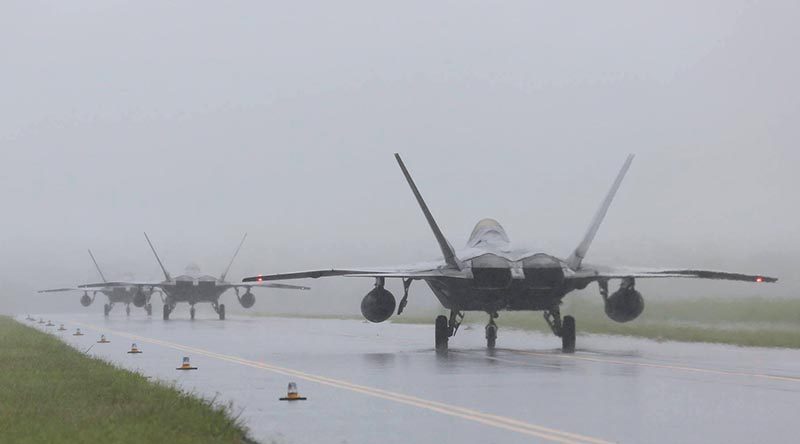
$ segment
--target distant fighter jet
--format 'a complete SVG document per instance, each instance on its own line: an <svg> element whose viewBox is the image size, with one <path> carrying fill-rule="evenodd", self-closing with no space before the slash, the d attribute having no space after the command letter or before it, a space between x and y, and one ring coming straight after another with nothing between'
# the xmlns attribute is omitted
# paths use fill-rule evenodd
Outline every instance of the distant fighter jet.
<svg viewBox="0 0 800 444"><path fill-rule="evenodd" d="M106 279L91 251L87 250L103 282L98 287L91 291L81 287L77 288L71 287L43 290L38 293L43 293L73 291L83 291L83 295L79 301L85 308L92 304L98 292L102 293L108 298L108 302L104 306L104 315L108 316L115 304L125 304L126 308L126 314L130 315L130 305L132 304L137 307L144 308L148 316L152 315L152 306L150 302L150 298L155 291L151 288L144 288L130 285L124 286L111 285ZM89 295L90 291L92 294L91 298Z"/></svg>
<svg viewBox="0 0 800 444"><path fill-rule="evenodd" d="M484 311L490 316L486 329L487 347L494 348L497 335L495 320L501 310L526 310L543 311L544 317L554 334L561 337L563 352L573 352L575 345L575 319L571 316L561 317L559 307L566 294L577 289L582 289L597 281L608 318L618 322L628 322L639 316L644 308L644 300L635 287L635 278L688 278L721 279L755 282L776 282L777 278L706 270L669 268L645 269L587 265L583 260L633 159L633 154L628 157L592 221L583 239L566 260L545 253L514 247L500 224L492 219L484 219L477 223L464 250L455 251L438 226L399 155L394 155L435 237L443 256L443 260L401 267L332 269L261 275L244 279L245 282L255 282L331 276L371 277L375 279L374 288L362 299L361 312L370 322L383 322L393 314L396 306L395 297L383 287L387 278L403 279L404 293L397 310L398 316L406 307L410 284L417 279L425 281L443 306L450 310L450 317L440 316L435 319L435 345L437 350L446 350L449 338L455 335L466 311ZM609 296L608 282L612 279L621 279L620 289Z"/></svg>
<svg viewBox="0 0 800 444"><path fill-rule="evenodd" d="M229 283L225 279L246 238L246 233L235 252L228 266L219 278L207 275L201 275L199 268L195 265L190 265L187 269L186 273L173 279L164 266L149 238L145 232L145 237L155 257L165 276L165 280L160 282L108 282L93 284L83 285L79 288L116 287L134 287L143 291L160 290L165 296L163 300L163 319L168 320L177 303L186 301L190 306L190 316L193 320L195 316L195 303L210 303L221 321L225 319L225 305L219 303L220 296L231 288L235 291L239 302L245 309L253 306L255 302L255 297L251 291L251 287L265 287L300 290L308 290L309 287L280 284L257 283L253 284ZM245 293L240 295L240 289L245 289Z"/></svg>

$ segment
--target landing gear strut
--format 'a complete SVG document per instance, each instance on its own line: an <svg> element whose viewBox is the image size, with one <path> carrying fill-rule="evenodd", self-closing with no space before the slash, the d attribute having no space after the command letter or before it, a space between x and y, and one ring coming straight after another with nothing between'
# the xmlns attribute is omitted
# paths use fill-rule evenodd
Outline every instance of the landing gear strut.
<svg viewBox="0 0 800 444"><path fill-rule="evenodd" d="M451 310L449 321L446 316L441 315L436 318L435 325L435 346L437 351L447 351L449 338L455 335L464 317L464 313L457 310Z"/></svg>
<svg viewBox="0 0 800 444"><path fill-rule="evenodd" d="M126 316L130 316L131 308L130 310L130 305L128 304L126 304Z"/></svg>
<svg viewBox="0 0 800 444"><path fill-rule="evenodd" d="M152 316L152 304L149 303L145 305L145 310L148 316Z"/></svg>
<svg viewBox="0 0 800 444"><path fill-rule="evenodd" d="M190 319L193 320L195 319L195 307L192 305L190 308Z"/></svg>
<svg viewBox="0 0 800 444"><path fill-rule="evenodd" d="M163 320L169 320L169 317L172 310L172 308L169 304L165 302L163 306Z"/></svg>
<svg viewBox="0 0 800 444"><path fill-rule="evenodd" d="M104 316L107 317L108 317L110 312L113 307L113 304L105 304L104 307Z"/></svg>
<svg viewBox="0 0 800 444"><path fill-rule="evenodd" d="M400 315L404 310L407 304L408 295L410 286L413 281L412 277L407 279L403 279L404 295L400 302L398 306L397 315Z"/></svg>
<svg viewBox="0 0 800 444"><path fill-rule="evenodd" d="M225 305L223 304L219 304L213 301L212 306L215 311L216 311L219 316L220 321L221 320L225 320Z"/></svg>
<svg viewBox="0 0 800 444"><path fill-rule="evenodd" d="M550 327L554 334L562 339L562 351L565 353L571 353L575 352L576 334L575 318L571 316L565 316L562 321L560 310L557 306L549 310L544 311L544 318Z"/></svg>

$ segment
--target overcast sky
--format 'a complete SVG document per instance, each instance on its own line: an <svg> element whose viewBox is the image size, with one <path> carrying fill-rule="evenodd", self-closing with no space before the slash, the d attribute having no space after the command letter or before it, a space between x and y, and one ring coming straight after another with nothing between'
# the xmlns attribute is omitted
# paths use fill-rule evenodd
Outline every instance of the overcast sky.
<svg viewBox="0 0 800 444"><path fill-rule="evenodd" d="M800 125L799 3L795 1L617 2L460 1L348 2L134 2L89 0L73 2L4 1L0 7L0 204L0 312L80 308L77 295L36 295L34 290L98 280L85 249L92 248L109 278L160 279L160 272L141 234L147 230L173 275L194 261L208 274L221 274L243 232L250 236L229 277L332 266L385 265L437 258L439 250L391 154L400 152L451 244L462 246L476 221L487 216L499 219L515 242L565 257L576 245L628 152L638 155L588 255L587 262L651 266L689 266L777 275L782 281L773 287L724 282L640 282L645 297L722 296L795 297L798 293ZM309 294L272 291L255 306L262 312L274 307L358 312L359 299L373 286L368 279L315 280ZM435 305L432 295L418 283L409 304Z"/></svg>

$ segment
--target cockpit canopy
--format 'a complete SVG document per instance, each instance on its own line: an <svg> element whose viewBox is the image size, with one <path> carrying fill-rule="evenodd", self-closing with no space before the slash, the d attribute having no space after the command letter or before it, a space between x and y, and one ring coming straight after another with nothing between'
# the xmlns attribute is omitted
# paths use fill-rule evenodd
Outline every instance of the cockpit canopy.
<svg viewBox="0 0 800 444"><path fill-rule="evenodd" d="M478 247L482 245L488 245L501 246L509 244L510 241L504 229L495 219L485 218L478 222L475 226L469 238L467 246L470 247Z"/></svg>

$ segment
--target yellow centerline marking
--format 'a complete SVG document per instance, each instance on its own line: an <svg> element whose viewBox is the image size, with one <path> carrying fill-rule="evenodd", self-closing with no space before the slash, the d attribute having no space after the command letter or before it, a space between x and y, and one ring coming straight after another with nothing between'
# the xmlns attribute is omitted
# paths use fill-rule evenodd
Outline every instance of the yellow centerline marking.
<svg viewBox="0 0 800 444"><path fill-rule="evenodd" d="M626 365L650 368L654 368L674 370L689 372L729 376L748 377L782 381L800 382L800 378L796 377L784 376L728 370L711 369L679 365L661 364L610 359L604 358L595 358L583 356L564 354L556 354L537 352L507 349L501 349L509 352L534 356L547 357L551 357L561 359L568 359L600 363L606 363L618 365Z"/></svg>
<svg viewBox="0 0 800 444"><path fill-rule="evenodd" d="M608 444L612 442L596 438L558 430L502 416L482 412L475 410L372 387L356 384L345 381L312 374L301 371L214 352L189 346L94 326L94 325L76 322L76 324L98 331L104 331L115 335L209 357L241 365L264 370L362 394L413 406L446 415L461 418L493 427L515 432L544 439L550 441L568 444L590 443L595 444Z"/></svg>

